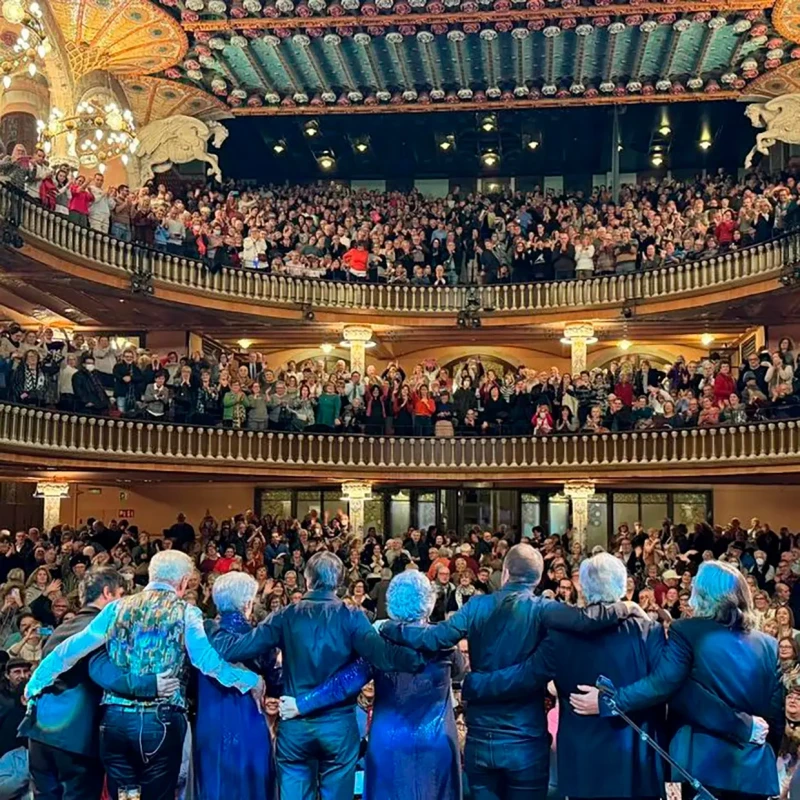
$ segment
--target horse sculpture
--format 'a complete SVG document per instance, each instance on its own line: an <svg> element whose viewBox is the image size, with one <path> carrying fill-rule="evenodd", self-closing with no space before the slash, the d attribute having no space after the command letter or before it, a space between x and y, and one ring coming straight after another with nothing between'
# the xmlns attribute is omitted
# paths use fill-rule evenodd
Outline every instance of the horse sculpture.
<svg viewBox="0 0 800 800"><path fill-rule="evenodd" d="M800 94L788 94L770 100L764 103L753 103L748 105L745 110L745 114L756 128L767 128L762 132L757 134L755 146L748 153L744 164L745 168L750 168L756 152L767 155L770 147L779 141L791 144L800 144Z"/></svg>
<svg viewBox="0 0 800 800"><path fill-rule="evenodd" d="M138 180L140 185L153 178L155 174L169 170L175 164L181 164L197 160L205 162L209 165L207 174L212 175L221 182L222 176L217 155L208 152L209 142L216 148L220 147L228 136L228 130L221 124L214 121L204 122L198 119L183 115L175 116L152 122L137 132L138 144L135 154L138 165Z"/></svg>

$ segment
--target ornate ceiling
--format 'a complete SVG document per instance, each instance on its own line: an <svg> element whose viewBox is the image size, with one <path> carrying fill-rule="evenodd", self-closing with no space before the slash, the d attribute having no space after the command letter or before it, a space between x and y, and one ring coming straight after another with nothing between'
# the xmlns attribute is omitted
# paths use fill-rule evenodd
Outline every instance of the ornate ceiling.
<svg viewBox="0 0 800 800"><path fill-rule="evenodd" d="M95 70L106 70L120 80L139 124L180 112L205 117L257 114L349 113L376 110L411 111L615 103L664 102L774 94L783 85L795 87L796 62L800 55L800 0L736 0L675 0L671 2L591 0L262 0L47 0L74 82ZM4 40L0 30L0 57Z"/></svg>

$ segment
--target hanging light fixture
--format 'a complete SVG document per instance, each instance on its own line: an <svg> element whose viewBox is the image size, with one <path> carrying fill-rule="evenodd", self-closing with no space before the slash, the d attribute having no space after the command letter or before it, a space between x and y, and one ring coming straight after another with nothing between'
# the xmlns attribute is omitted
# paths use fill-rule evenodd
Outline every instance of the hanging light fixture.
<svg viewBox="0 0 800 800"><path fill-rule="evenodd" d="M77 160L81 165L93 168L121 155L124 164L135 152L139 144L131 111L121 107L113 101L103 105L95 102L81 101L73 114L66 114L57 108L52 108L47 121L38 120L39 146L48 154L53 150L55 140L62 136L66 138L68 155Z"/></svg>
<svg viewBox="0 0 800 800"><path fill-rule="evenodd" d="M19 28L16 41L11 48L11 53L0 62L0 70L3 88L8 89L11 84L12 76L26 71L32 78L36 75L39 67L37 63L45 58L50 51L51 47L44 28L42 9L38 2L27 2L23 0L4 0L0 6L0 13L6 22Z"/></svg>

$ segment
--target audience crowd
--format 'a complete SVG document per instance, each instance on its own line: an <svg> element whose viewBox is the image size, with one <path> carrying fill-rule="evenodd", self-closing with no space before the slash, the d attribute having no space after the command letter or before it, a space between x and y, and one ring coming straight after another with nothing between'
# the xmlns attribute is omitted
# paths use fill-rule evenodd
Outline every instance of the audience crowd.
<svg viewBox="0 0 800 800"><path fill-rule="evenodd" d="M549 534L538 526L524 534L506 525L495 531L473 527L459 535L454 531L409 529L403 536L390 537L371 527L362 538L351 533L346 513L322 514L312 509L304 519L280 519L247 511L229 519L195 518L196 528L180 513L172 526L152 535L125 521L89 519L75 527L63 523L50 530L0 530L0 657L7 659L5 684L0 689L0 757L20 746L15 727L24 711L20 698L25 678L41 659L43 643L56 627L73 617L80 605L79 588L86 571L97 566L116 566L129 592L138 592L146 585L149 559L161 549L179 548L193 556L197 569L185 598L211 619L217 616L211 590L217 577L235 570L251 573L259 584L254 613L256 620L303 597L305 564L312 554L324 548L338 554L345 564L346 578L340 593L346 603L363 611L372 620L386 619L386 590L393 575L410 568L423 571L435 587L437 599L430 619L441 622L477 595L498 590L504 557L510 546L522 540L541 550L546 569L538 592L567 604L583 605L578 566L601 547L588 554L571 531ZM800 741L800 633L794 625L800 611L800 537L783 528L778 532L755 517L746 528L736 518L723 526L674 524L666 519L662 527L645 530L640 523L622 524L609 541L609 550L624 562L629 575L626 596L664 625L691 614L689 600L694 575L702 562L714 559L726 561L742 571L752 591L758 628L779 640L780 670L789 693L786 705L786 737L777 764L787 784L797 764ZM366 727L373 692L365 690L358 701ZM272 725L278 726L277 703L272 708ZM465 732L459 705L460 732Z"/></svg>
<svg viewBox="0 0 800 800"><path fill-rule="evenodd" d="M618 198L606 187L557 195L551 191L509 192L487 195L454 188L446 198L430 199L418 193L361 191L333 183L255 187L230 183L172 189L153 182L135 191L124 185L107 187L103 174L73 177L68 167L50 166L42 150L29 157L19 145L10 159L23 170L22 179L27 194L78 225L164 251L205 261L211 269L237 265L279 275L437 287L474 282L487 284L590 277L646 270L712 257L778 236L796 223L798 189L794 177L747 175L742 180L720 173L684 181L667 178L622 187Z"/></svg>
<svg viewBox="0 0 800 800"><path fill-rule="evenodd" d="M24 405L94 414L261 431L324 432L404 436L543 435L581 432L596 433L738 425L756 421L800 418L800 384L793 342L783 337L775 348L749 354L743 364L734 366L714 352L700 362L679 358L672 364L656 364L629 354L603 368L572 374L520 365L501 374L472 356L450 371L432 359L416 365L408 375L396 360L382 369L370 364L363 374L348 371L345 361L308 360L271 367L259 352L218 355L162 353L126 346L118 350L109 336L58 338L53 330L25 331L15 322L0 335L0 398Z"/></svg>

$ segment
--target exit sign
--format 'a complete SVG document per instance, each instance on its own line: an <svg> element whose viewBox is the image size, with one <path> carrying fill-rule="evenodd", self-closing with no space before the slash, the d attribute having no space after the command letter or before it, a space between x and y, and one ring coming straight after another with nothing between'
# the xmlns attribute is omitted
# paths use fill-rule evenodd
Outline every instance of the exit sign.
<svg viewBox="0 0 800 800"><path fill-rule="evenodd" d="M125 519L129 519L134 517L134 509L120 509L118 515L119 518Z"/></svg>

